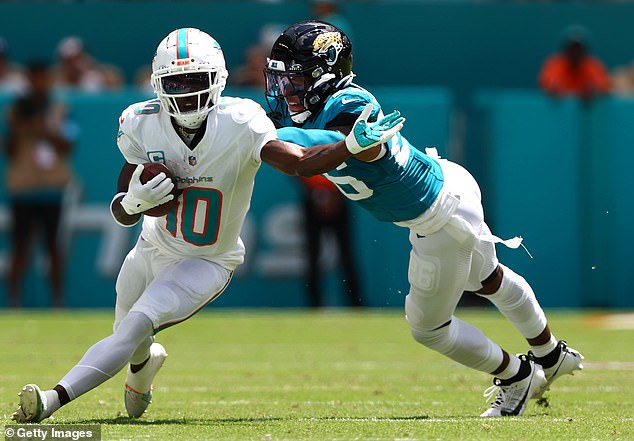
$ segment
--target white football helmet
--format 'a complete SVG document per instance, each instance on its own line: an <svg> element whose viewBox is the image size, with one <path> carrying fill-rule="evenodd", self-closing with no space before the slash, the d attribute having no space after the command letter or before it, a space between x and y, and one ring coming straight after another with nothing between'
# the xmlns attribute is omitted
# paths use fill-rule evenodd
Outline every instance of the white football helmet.
<svg viewBox="0 0 634 441"><path fill-rule="evenodd" d="M219 102L221 92L225 86L228 75L222 50L218 42L208 34L196 28L181 28L173 31L159 43L152 65L151 84L162 105L167 113L175 118L180 125L190 128L199 127L213 107Z"/></svg>

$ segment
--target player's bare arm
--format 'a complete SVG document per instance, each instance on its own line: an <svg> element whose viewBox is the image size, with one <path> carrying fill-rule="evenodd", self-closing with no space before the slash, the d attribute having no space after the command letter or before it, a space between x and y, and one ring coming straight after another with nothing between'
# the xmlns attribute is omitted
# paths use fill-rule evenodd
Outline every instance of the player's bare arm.
<svg viewBox="0 0 634 441"><path fill-rule="evenodd" d="M344 140L333 144L327 144L309 148L304 148L298 145L275 139L268 142L263 148L261 152L261 157L263 161L280 171L288 175L308 177L327 172L336 167L351 156L351 152L347 149Z"/></svg>
<svg viewBox="0 0 634 441"><path fill-rule="evenodd" d="M375 122L367 122L368 118L372 110L372 105L368 104L354 123L351 129L343 128L348 133L344 140L329 144L323 144L307 148L303 148L297 145L279 140L271 140L262 148L261 157L264 162L289 175L309 177L327 172L335 168L352 155L361 160L373 160L379 153L382 145L400 131L405 120L398 111L393 112Z"/></svg>

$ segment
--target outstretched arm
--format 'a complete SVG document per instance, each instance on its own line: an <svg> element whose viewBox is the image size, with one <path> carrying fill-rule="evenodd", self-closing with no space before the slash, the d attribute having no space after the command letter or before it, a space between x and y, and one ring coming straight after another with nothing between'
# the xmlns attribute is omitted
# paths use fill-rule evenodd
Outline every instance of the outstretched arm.
<svg viewBox="0 0 634 441"><path fill-rule="evenodd" d="M345 145L344 136L335 132L330 132L340 136L342 140L337 142L328 144L323 144L310 148L303 148L300 145L278 139L269 141L262 150L261 155L263 161L280 171L288 175L308 177L324 173L335 168L351 156Z"/></svg>
<svg viewBox="0 0 634 441"><path fill-rule="evenodd" d="M384 117L373 123L368 123L367 119L371 112L372 107L369 103L355 123L350 133L345 138L343 134L329 130L291 128L281 129L277 132L280 139L270 141L263 147L261 155L263 161L286 174L297 176L311 176L324 173L335 168L352 155L362 155L369 150L386 142L402 128L405 119L396 111Z"/></svg>

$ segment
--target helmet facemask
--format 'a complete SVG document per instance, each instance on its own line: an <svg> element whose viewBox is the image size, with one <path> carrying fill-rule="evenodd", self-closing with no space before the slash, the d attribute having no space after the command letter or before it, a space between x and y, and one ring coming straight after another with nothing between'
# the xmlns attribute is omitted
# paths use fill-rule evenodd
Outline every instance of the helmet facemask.
<svg viewBox="0 0 634 441"><path fill-rule="evenodd" d="M310 85L308 84L302 71L287 71L283 62L269 59L265 69L266 91L266 95L275 100L275 108L271 111L283 113L283 108L294 122L300 124L304 122L310 117L311 113L306 104L306 99L307 93L310 89Z"/></svg>
<svg viewBox="0 0 634 441"><path fill-rule="evenodd" d="M218 72L201 71L161 76L152 79L153 86L167 113L175 118L181 125L188 127L199 126L213 107L219 100L222 87L216 80Z"/></svg>

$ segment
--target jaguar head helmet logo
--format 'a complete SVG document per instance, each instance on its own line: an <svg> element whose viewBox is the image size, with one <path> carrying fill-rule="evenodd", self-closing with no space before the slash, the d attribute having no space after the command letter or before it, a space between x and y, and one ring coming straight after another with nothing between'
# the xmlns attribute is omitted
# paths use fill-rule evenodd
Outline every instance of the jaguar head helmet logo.
<svg viewBox="0 0 634 441"><path fill-rule="evenodd" d="M340 32L328 32L319 35L314 41L313 46L313 54L324 59L328 65L332 66L336 63L343 48L343 39Z"/></svg>

